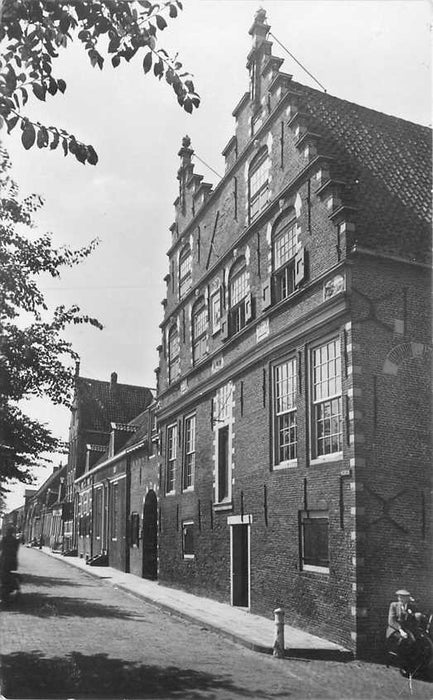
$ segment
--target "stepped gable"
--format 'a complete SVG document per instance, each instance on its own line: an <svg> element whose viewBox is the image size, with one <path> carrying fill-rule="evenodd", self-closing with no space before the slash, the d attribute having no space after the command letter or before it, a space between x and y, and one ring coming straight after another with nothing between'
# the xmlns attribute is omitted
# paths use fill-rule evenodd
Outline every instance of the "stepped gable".
<svg viewBox="0 0 433 700"><path fill-rule="evenodd" d="M76 378L76 389L80 407L82 424L87 431L101 431L109 433L111 429L111 422L128 423L144 410L152 401L152 392L148 387L117 383L117 376L114 372L110 382L80 377Z"/></svg>
<svg viewBox="0 0 433 700"><path fill-rule="evenodd" d="M293 82L292 87L301 94L302 110L308 114L310 125L322 135L321 144L322 150L343 160L338 167L347 170L341 173L349 183L354 203L358 210L357 219L359 235L354 242L361 247L379 248L385 252L408 257L413 260L428 262L430 256L431 230L432 150L432 132L429 128L340 99L306 86Z"/></svg>

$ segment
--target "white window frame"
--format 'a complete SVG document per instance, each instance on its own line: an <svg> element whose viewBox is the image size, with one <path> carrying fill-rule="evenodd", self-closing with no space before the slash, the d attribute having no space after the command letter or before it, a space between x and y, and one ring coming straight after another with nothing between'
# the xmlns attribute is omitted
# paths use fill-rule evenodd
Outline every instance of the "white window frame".
<svg viewBox="0 0 433 700"><path fill-rule="evenodd" d="M297 462L297 406L296 402L297 394L297 367L296 358L293 357L274 365L273 370L273 430L274 438L273 443L274 447L273 452L273 469L279 469L296 466ZM294 456L287 459L280 460L280 451L284 448L281 444L280 439L283 432L291 432L294 428L296 441L288 443L285 447L293 446ZM286 416L291 423L283 429L280 425Z"/></svg>
<svg viewBox="0 0 433 700"><path fill-rule="evenodd" d="M180 335L177 326L172 326L169 331L168 336L168 367L169 383L176 381L180 375Z"/></svg>
<svg viewBox="0 0 433 700"><path fill-rule="evenodd" d="M182 299L190 288L192 284L192 252L189 244L183 248L179 256L179 299Z"/></svg>
<svg viewBox="0 0 433 700"><path fill-rule="evenodd" d="M194 490L196 455L196 415L195 413L185 417L184 428L184 459L183 482L183 491Z"/></svg>
<svg viewBox="0 0 433 700"><path fill-rule="evenodd" d="M229 327L230 335L234 335L244 328L247 324L247 311L246 307L249 294L248 274L245 266L233 274L229 281Z"/></svg>
<svg viewBox="0 0 433 700"><path fill-rule="evenodd" d="M342 386L341 355L341 345L339 336L332 336L311 348L310 361L311 407L310 415L311 427L311 454L312 462L333 461L342 457L343 447L343 415ZM330 426L335 419L339 421L340 430L320 438L318 428L319 422L329 421ZM333 435L338 435L339 449L328 452L322 452L319 448L319 440L324 445L326 440L330 440L332 446L332 439ZM332 410L335 406L337 401L338 412L332 414L327 418L319 419L318 414L319 408L329 404ZM326 350L326 358L324 353L317 362L317 352L321 353ZM330 354L330 346L334 346L335 352ZM331 362L335 371L330 373Z"/></svg>
<svg viewBox="0 0 433 700"><path fill-rule="evenodd" d="M221 316L222 312L221 293L221 287L211 295L210 302L211 314L212 330L212 334L215 334L220 331L221 327Z"/></svg>
<svg viewBox="0 0 433 700"><path fill-rule="evenodd" d="M270 162L268 152L266 148L261 155L250 165L248 176L248 192L249 218L251 222L256 218L266 205L269 200L269 178Z"/></svg>
<svg viewBox="0 0 433 700"><path fill-rule="evenodd" d="M175 493L177 461L177 440L178 442L177 433L177 423L174 423L167 426L166 443L166 472L165 491L166 495L173 494Z"/></svg>
<svg viewBox="0 0 433 700"><path fill-rule="evenodd" d="M192 342L193 364L195 364L201 360L207 353L208 333L208 312L203 298L202 303L198 303L193 307L192 314Z"/></svg>
<svg viewBox="0 0 433 700"><path fill-rule="evenodd" d="M195 559L195 550L194 527L194 520L186 520L182 522L182 553L183 559L190 560ZM184 544L185 540L185 527L193 527L193 545L194 553L185 553L185 548Z"/></svg>
<svg viewBox="0 0 433 700"><path fill-rule="evenodd" d="M317 510L311 511L302 511L300 514L300 529L301 551L301 561L300 563L302 571L307 571L319 573L329 574L330 570L329 564L330 560L329 524L329 511L325 510L321 511ZM328 526L327 530L328 540L328 566L323 566L304 563L305 553L304 531L304 527L303 525L304 521L312 520L317 519L327 520Z"/></svg>
<svg viewBox="0 0 433 700"><path fill-rule="evenodd" d="M232 398L233 386L230 382L222 386L217 390L214 401L214 418L215 470L215 504L231 504L232 498ZM219 458L219 430L227 428L228 437L227 456L227 496L221 497L219 490L220 461Z"/></svg>

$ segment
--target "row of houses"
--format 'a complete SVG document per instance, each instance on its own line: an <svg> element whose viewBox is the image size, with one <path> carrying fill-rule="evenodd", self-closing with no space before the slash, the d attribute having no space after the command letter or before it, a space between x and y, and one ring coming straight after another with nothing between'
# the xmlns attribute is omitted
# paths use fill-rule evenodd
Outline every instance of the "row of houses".
<svg viewBox="0 0 433 700"><path fill-rule="evenodd" d="M427 128L350 103L301 84L280 70L283 60L273 55L265 12L258 11L251 28L252 46L247 58L249 88L235 108L236 131L224 149L226 172L215 189L195 172L190 138L184 137L179 153L178 188L169 251L156 391L109 382L77 377L63 505L63 549L98 565L104 563L268 616L275 607L284 606L288 622L345 645L362 657L382 646L388 603L397 587L409 587L423 606L432 606L431 373L431 131Z"/></svg>

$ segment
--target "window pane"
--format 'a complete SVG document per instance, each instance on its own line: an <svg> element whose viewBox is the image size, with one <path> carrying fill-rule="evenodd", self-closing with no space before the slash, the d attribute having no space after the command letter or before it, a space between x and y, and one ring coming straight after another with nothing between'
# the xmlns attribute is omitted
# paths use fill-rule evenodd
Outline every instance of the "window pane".
<svg viewBox="0 0 433 700"><path fill-rule="evenodd" d="M309 565L325 567L329 566L328 530L328 518L305 518L303 521L303 535L304 539L303 546L304 550L303 563Z"/></svg>
<svg viewBox="0 0 433 700"><path fill-rule="evenodd" d="M185 523L183 526L183 554L185 555L194 556L194 538L193 523Z"/></svg>
<svg viewBox="0 0 433 700"><path fill-rule="evenodd" d="M297 459L297 429L296 406L296 361L293 359L275 367L274 373L274 409L275 419L274 423L275 437L275 464L291 460Z"/></svg>

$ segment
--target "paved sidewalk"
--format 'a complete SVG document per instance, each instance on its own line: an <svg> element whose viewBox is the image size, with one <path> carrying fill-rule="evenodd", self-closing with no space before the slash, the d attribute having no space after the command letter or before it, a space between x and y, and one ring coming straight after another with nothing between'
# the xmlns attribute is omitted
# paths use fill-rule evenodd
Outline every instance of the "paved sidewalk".
<svg viewBox="0 0 433 700"><path fill-rule="evenodd" d="M67 557L53 553L49 548L43 547L42 552L81 569L90 575L144 600L166 611L212 630L255 651L272 654L275 634L274 621L208 598L200 597L181 590L160 585L157 581L152 581L108 567L92 567L87 565L84 559L76 557ZM349 660L354 657L350 651L339 645L285 624L285 656L312 659Z"/></svg>

